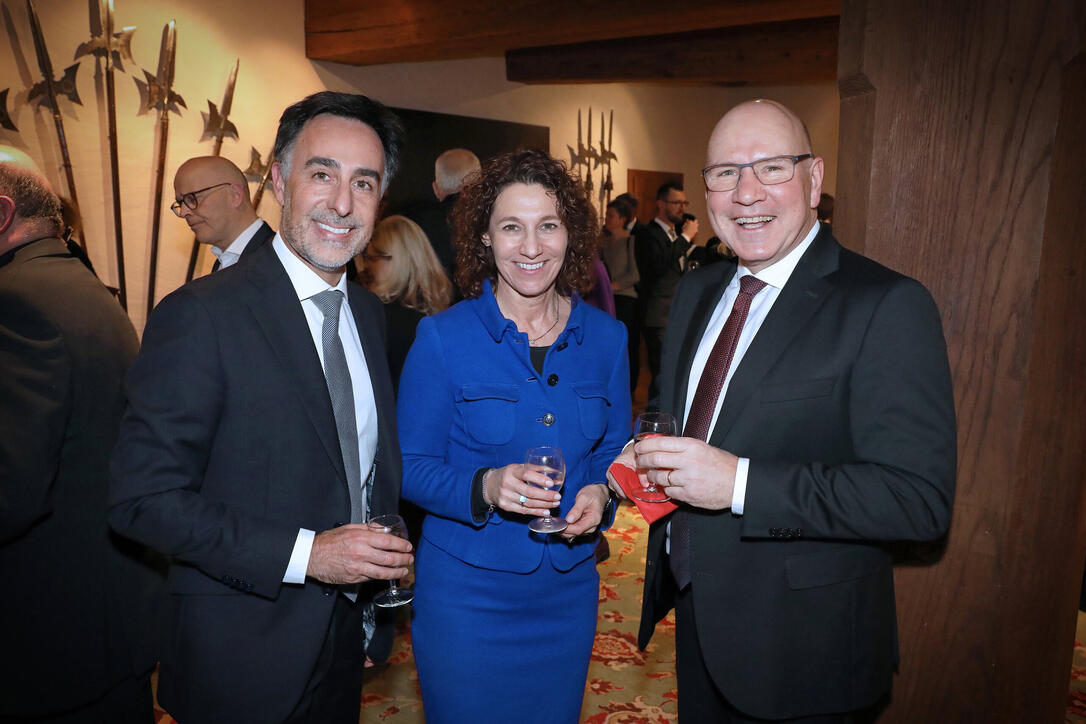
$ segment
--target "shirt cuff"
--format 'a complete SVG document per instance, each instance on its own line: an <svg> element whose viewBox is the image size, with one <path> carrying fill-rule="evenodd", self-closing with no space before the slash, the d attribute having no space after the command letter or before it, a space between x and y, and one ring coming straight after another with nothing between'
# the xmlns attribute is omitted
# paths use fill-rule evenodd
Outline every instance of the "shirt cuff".
<svg viewBox="0 0 1086 724"><path fill-rule="evenodd" d="M744 511L745 498L750 460L747 458L738 458L733 490L731 509L732 514L737 515L742 515Z"/></svg>
<svg viewBox="0 0 1086 724"><path fill-rule="evenodd" d="M309 560L316 532L306 529L300 529L283 578L283 583L304 584L306 578Z"/></svg>
<svg viewBox="0 0 1086 724"><path fill-rule="evenodd" d="M489 515L493 508L486 501L483 492L483 480L487 472L493 468L479 468L473 477L471 492L471 509L473 521L479 525L486 523Z"/></svg>

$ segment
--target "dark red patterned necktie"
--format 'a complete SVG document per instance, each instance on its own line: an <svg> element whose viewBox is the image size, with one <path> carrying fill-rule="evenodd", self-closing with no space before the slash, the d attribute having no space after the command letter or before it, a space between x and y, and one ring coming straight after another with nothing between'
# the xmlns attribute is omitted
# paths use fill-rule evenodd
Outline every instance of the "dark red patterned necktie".
<svg viewBox="0 0 1086 724"><path fill-rule="evenodd" d="M746 275L740 278L740 291L709 355L697 386L682 436L707 440L716 405L729 369L754 296L767 284L752 275ZM681 508L672 515L670 566L680 590L691 582L689 559L690 547L689 512Z"/></svg>

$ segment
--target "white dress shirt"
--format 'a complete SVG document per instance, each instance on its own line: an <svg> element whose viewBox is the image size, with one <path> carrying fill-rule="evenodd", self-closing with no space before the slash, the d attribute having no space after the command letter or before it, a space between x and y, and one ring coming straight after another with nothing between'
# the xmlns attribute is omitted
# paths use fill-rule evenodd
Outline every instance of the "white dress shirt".
<svg viewBox="0 0 1086 724"><path fill-rule="evenodd" d="M722 386L710 424L710 432L715 426L732 377L761 326L801 258L815 238L819 227L817 222L800 243L781 260L753 275L768 284L754 296L731 362ZM731 311L740 289L740 278L751 273L745 266L739 265L735 274L713 312L691 364L686 400L681 429L685 424L701 376L712 349ZM741 515L744 507L749 459L739 458L736 473L731 508L732 514Z"/></svg>
<svg viewBox="0 0 1086 724"><path fill-rule="evenodd" d="M365 489L375 457L378 439L377 414L371 380L355 321L347 300L346 274L341 275L336 286L330 286L288 249L278 232L271 245L284 267L296 292L306 318L312 341L324 368L324 354L322 340L323 315L311 298L319 293L334 288L344 293L344 302L341 307L338 332L344 351L352 385L359 451L359 468L363 476L361 484ZM302 528L299 533L283 579L285 583L304 583L315 532ZM367 492L364 488L362 500L367 501Z"/></svg>
<svg viewBox="0 0 1086 724"><path fill-rule="evenodd" d="M211 252L219 262L219 270L228 267L237 262L246 247L264 223L262 219L259 218L244 230L224 250L215 245L211 245Z"/></svg>

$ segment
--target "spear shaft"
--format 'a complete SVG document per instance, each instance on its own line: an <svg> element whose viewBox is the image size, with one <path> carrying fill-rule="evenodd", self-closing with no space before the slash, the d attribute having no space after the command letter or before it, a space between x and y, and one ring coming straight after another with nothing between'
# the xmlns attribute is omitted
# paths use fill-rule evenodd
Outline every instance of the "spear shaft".
<svg viewBox="0 0 1086 724"><path fill-rule="evenodd" d="M62 163L71 202L75 208L79 209L77 194L67 141L54 83L53 68L35 7L32 0L26 0L31 27L39 68L44 78L44 86L52 112L62 159ZM86 251L85 241L81 234L78 240L81 247Z"/></svg>
<svg viewBox="0 0 1086 724"><path fill-rule="evenodd" d="M164 28L157 81L162 85L162 99L158 117L158 142L152 223L146 312L148 318L153 308L161 218L161 211L169 125L170 92L174 73L174 61L176 49L176 32L175 21L171 21Z"/></svg>
<svg viewBox="0 0 1086 724"><path fill-rule="evenodd" d="M104 38L106 43L105 62L105 77L107 102L108 144L109 148L112 196L112 204L118 276L119 301L122 307L127 310L125 262L119 180L118 140L117 129L115 87L112 51L113 35L113 0L105 0L99 4Z"/></svg>

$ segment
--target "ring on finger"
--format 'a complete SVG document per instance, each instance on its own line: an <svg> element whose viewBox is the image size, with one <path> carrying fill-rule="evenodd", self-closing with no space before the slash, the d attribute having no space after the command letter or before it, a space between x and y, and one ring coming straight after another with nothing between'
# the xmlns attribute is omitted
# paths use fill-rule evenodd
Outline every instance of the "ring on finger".
<svg viewBox="0 0 1086 724"><path fill-rule="evenodd" d="M522 494L519 498L519 504L523 506L524 506L527 501L527 497L526 496Z"/></svg>
<svg viewBox="0 0 1086 724"><path fill-rule="evenodd" d="M666 482L668 486L672 485L671 477L672 475L673 470L669 469L666 478Z"/></svg>

